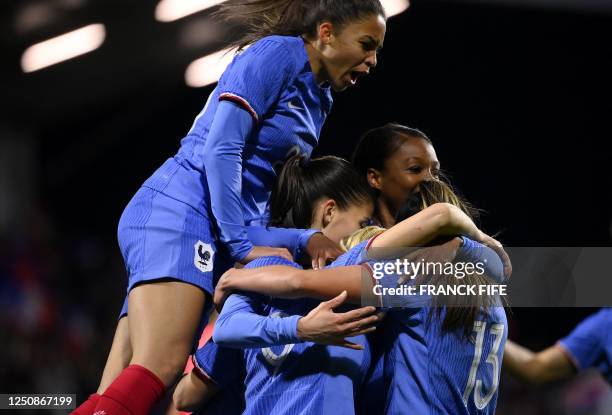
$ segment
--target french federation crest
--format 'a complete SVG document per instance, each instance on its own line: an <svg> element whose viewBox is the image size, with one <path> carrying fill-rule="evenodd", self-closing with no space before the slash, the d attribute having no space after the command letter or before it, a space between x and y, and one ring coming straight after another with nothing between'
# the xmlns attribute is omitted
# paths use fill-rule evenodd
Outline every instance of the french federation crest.
<svg viewBox="0 0 612 415"><path fill-rule="evenodd" d="M202 272L209 272L213 270L213 265L214 253L213 249L211 245L203 242L199 240L195 245L194 264L196 268Z"/></svg>

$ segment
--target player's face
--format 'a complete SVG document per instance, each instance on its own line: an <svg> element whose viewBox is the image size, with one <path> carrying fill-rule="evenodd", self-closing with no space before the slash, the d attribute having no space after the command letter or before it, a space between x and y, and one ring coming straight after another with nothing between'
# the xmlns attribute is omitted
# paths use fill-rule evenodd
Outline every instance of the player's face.
<svg viewBox="0 0 612 415"><path fill-rule="evenodd" d="M384 162L384 169L379 176L378 188L382 202L387 204L392 212L397 212L409 196L418 189L418 185L425 180L438 179L440 171L440 164L432 144L423 139L414 137L406 137L403 143L395 153Z"/></svg>
<svg viewBox="0 0 612 415"><path fill-rule="evenodd" d="M374 208L373 203L369 202L365 203L355 204L350 206L346 209L340 209L336 206L331 212L326 212L326 216L323 220L323 225L321 228L323 234L333 241L339 244L342 239L347 237L368 224L373 213Z"/></svg>
<svg viewBox="0 0 612 415"><path fill-rule="evenodd" d="M386 22L382 16L372 15L365 19L346 24L338 33L332 34L329 38L329 42L323 50L323 63L328 80L335 91L342 91L351 86L355 85L360 77L365 76L377 65L377 53L383 45L386 28Z"/></svg>

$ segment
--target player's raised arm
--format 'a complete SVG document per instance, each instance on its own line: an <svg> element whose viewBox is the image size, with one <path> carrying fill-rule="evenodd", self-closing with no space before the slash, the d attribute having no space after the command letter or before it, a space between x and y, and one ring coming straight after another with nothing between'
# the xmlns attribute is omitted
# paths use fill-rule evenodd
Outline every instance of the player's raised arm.
<svg viewBox="0 0 612 415"><path fill-rule="evenodd" d="M511 267L509 258L499 242L479 230L469 216L456 206L448 203L436 203L398 223L373 240L370 246L372 248L390 248L417 247L426 245L439 236L466 236L492 249L499 255L503 262L506 276L511 275Z"/></svg>

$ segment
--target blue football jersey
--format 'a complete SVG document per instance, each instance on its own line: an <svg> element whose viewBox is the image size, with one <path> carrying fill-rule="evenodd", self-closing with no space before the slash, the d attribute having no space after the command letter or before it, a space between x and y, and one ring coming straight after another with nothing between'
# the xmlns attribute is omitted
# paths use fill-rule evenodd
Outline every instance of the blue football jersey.
<svg viewBox="0 0 612 415"><path fill-rule="evenodd" d="M273 345L264 348L256 347L247 348L243 352L246 371L245 386L246 414L354 414L354 397L363 382L370 364L370 355L364 335L350 338L351 341L364 345L366 350L361 351L332 346L325 346L307 342ZM304 315L318 305L320 301L311 299L283 300L260 295L259 294L232 294L218 320L224 330L231 331L237 345L244 346L246 341L257 345L265 339L258 335L261 324L255 323L258 327L233 327L232 314L236 310L264 316L268 319L281 319ZM267 265L283 265L300 266L280 258L260 258L248 264L248 268ZM266 332L262 334L269 341L277 338L276 334ZM215 335L228 341L228 335L215 331Z"/></svg>
<svg viewBox="0 0 612 415"><path fill-rule="evenodd" d="M472 334L467 340L459 331L452 332L442 331L441 320L434 316L428 320L428 313L435 311L429 308L395 309L389 311L384 331L385 341L385 375L387 387L386 414L403 414L407 413L430 414L495 414L503 352L507 335L507 322L504 309L500 307L491 307L488 313L482 313L475 322Z"/></svg>
<svg viewBox="0 0 612 415"><path fill-rule="evenodd" d="M558 342L565 350L568 356L578 370L590 368L594 368L601 372L607 381L612 384L612 308L604 308L582 321L567 337Z"/></svg>
<svg viewBox="0 0 612 415"><path fill-rule="evenodd" d="M448 331L441 328L446 311L438 315L435 309L429 307L430 296L390 295L382 299L387 307L387 318L378 331L384 336L384 371L386 398L384 413L390 415L411 413L420 414L495 414L503 352L507 336L507 322L504 308L499 306L490 307L487 311L481 311L474 323L471 335L466 338L461 330ZM486 272L496 281L503 280L503 267L499 258L492 250L466 238L458 253L458 259L476 262L486 261ZM386 288L398 288L398 275L388 274L376 282ZM405 285L413 285L416 280L409 280ZM362 253L362 258L367 260L367 254ZM369 260L370 265L377 262Z"/></svg>
<svg viewBox="0 0 612 415"><path fill-rule="evenodd" d="M229 246L232 254L239 251L243 254L246 237L241 228L245 224L261 225L267 222L269 197L276 174L274 167L294 154L310 155L317 144L321 130L332 104L330 88L318 85L312 72L302 37L268 36L258 41L236 56L228 67L186 136L177 155L170 159L145 182L146 186L164 193L197 209L211 209L219 227L220 239ZM253 122L250 136L234 143L221 137L216 144L207 141L219 106L222 101L229 101L241 107L251 115ZM212 150L219 156L213 158L217 168L206 169L206 161ZM230 191L221 192L224 187L231 187Z"/></svg>
<svg viewBox="0 0 612 415"><path fill-rule="evenodd" d="M261 349L257 348L245 349L244 356L247 370L245 399L247 403L246 414L354 414L354 399L365 378L370 362L370 354L364 336L350 338L350 341L364 345L366 350L360 351L334 346L325 346L307 342L274 346ZM279 300L275 299L267 303L261 303L260 314L281 318L288 315L305 314L317 305L319 301L307 300Z"/></svg>

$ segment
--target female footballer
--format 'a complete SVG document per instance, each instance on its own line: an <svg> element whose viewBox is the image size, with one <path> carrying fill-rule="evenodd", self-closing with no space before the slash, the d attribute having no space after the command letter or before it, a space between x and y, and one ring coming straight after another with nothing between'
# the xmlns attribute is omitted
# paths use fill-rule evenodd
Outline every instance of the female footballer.
<svg viewBox="0 0 612 415"><path fill-rule="evenodd" d="M230 261L247 262L261 256L287 253L267 247L255 246L247 237L245 226L266 223L268 199L274 175L273 166L292 153L311 155L332 102L330 90L341 91L354 84L377 64L376 54L383 42L386 26L384 10L378 0L270 0L229 1L221 5L221 16L246 27L245 36L235 44L240 47L251 46L237 55L227 69L185 138L177 155L167 160L141 187L126 208L119 223L118 238L129 276L128 329L132 354L129 364L98 399L94 395L82 410L109 414L146 414L182 370L202 317L210 307L210 297L213 291L213 274L222 270L213 268L214 256L226 256Z"/></svg>

